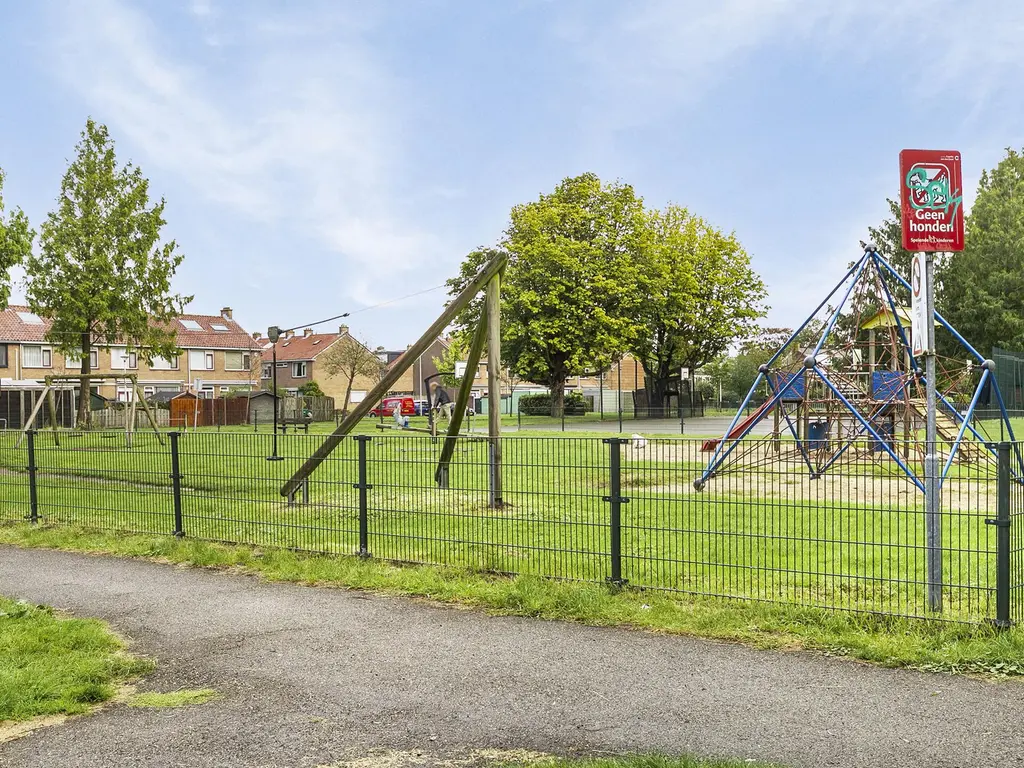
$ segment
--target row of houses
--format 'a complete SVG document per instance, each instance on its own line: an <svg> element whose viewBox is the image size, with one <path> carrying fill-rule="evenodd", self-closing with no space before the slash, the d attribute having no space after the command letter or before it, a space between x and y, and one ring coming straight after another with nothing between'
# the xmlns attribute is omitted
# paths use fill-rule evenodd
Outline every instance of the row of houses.
<svg viewBox="0 0 1024 768"><path fill-rule="evenodd" d="M134 375L145 396L165 399L174 393L190 391L208 399L240 390L268 389L275 378L273 364L274 345L259 333L249 333L234 320L230 306L215 315L183 314L171 323L180 351L174 358L152 358L118 343L101 343L89 350L91 371L111 377L96 384L94 391L105 398L124 401L132 398L128 375ZM341 408L350 381L344 373L330 373L324 359L335 349L356 344L365 354L375 356L383 369L396 363L406 350L366 349L344 324L334 333L316 333L311 329L284 334L276 343L276 382L280 391L295 394L312 381ZM61 354L47 338L51 322L32 313L28 307L13 305L0 312L0 387L12 388L37 386L49 375L72 376L81 369L81 357ZM427 397L427 381L439 373L433 360L443 358L450 344L440 337L408 367L392 387L391 394ZM631 390L643 387L643 371L630 359L603 376L604 386ZM360 403L379 380L376 376L357 375L351 383L350 403ZM484 359L473 374L475 395L482 398L487 392L487 363ZM596 375L576 377L569 382L569 387L584 390L600 387L602 379ZM519 392L541 389L527 384L515 384Z"/></svg>

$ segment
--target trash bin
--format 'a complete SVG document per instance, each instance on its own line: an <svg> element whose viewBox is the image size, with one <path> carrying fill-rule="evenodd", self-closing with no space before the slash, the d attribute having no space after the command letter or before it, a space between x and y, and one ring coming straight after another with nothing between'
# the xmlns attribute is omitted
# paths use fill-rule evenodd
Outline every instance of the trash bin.
<svg viewBox="0 0 1024 768"><path fill-rule="evenodd" d="M808 428L808 445L810 449L818 449L827 448L828 422L824 420L820 420L809 423Z"/></svg>

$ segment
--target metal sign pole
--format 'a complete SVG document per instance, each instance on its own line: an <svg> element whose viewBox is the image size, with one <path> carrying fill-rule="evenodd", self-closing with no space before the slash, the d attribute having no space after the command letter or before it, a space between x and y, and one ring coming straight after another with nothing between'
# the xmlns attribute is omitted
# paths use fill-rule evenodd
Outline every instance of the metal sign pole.
<svg viewBox="0 0 1024 768"><path fill-rule="evenodd" d="M926 422L925 489L925 506L927 561L928 601L930 611L942 612L942 552L940 496L936 431L936 365L934 303L934 252L926 252L925 257L925 286L926 316L925 333Z"/></svg>

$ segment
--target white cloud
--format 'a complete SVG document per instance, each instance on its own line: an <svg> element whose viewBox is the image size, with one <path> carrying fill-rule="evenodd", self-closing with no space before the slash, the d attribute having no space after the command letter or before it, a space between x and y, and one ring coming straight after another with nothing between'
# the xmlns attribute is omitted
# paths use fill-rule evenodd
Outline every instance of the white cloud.
<svg viewBox="0 0 1024 768"><path fill-rule="evenodd" d="M234 64L203 67L200 62L172 56L153 20L118 0L105 0L97 5L66 4L58 44L60 74L80 93L93 115L141 152L140 163L177 174L199 194L246 217L313 236L322 247L340 255L335 263L322 268L340 274L344 267L362 267L361 272L401 275L413 269L413 257L432 254L439 244L396 205L403 152L401 94L361 36L372 22L325 11L315 18L256 16L247 21L233 20L232 41L242 41L230 54ZM389 296L388 287L371 280L342 286L357 301ZM211 5L196 1L190 11L201 18L206 36L216 33Z"/></svg>

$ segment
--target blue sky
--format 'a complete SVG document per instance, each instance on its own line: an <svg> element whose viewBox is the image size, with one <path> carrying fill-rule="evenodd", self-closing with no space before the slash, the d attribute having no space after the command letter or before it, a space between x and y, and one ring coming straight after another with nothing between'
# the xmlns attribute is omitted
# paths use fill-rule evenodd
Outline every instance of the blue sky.
<svg viewBox="0 0 1024 768"><path fill-rule="evenodd" d="M469 249L499 240L511 206L550 190L561 178L588 170L630 182L652 207L677 202L739 236L770 288L771 324L795 324L838 278L897 189L899 150L908 146L962 151L968 205L982 169L996 164L1007 146L1023 146L1024 5L1017 1L905 0L654 0L626 3L609 0L435 0L367 3L198 0L42 0L36 3L0 2L0 65L6 74L0 121L0 165L7 173L6 202L23 207L37 226L53 205L62 172L88 114L110 126L121 159L135 161L168 202L166 236L175 238L186 256L175 287L196 297L190 311L211 313L228 304L246 328L299 324L351 310L353 331L371 343L399 349L414 340L443 305L444 291L431 291L378 309L357 310L443 284Z"/></svg>

